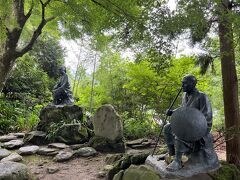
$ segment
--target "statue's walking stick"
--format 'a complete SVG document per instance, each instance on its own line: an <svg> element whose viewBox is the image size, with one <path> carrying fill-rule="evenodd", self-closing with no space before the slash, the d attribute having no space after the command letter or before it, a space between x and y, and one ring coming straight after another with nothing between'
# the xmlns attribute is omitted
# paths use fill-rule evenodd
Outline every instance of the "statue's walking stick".
<svg viewBox="0 0 240 180"><path fill-rule="evenodd" d="M158 138L155 145L154 149L152 153L152 157L154 155L157 145L160 139L160 137L162 133L164 126L166 123L168 116L166 115L161 128ZM170 111L173 106L178 97L182 90L182 88L180 88L180 89L174 100L172 102L169 108Z"/></svg>

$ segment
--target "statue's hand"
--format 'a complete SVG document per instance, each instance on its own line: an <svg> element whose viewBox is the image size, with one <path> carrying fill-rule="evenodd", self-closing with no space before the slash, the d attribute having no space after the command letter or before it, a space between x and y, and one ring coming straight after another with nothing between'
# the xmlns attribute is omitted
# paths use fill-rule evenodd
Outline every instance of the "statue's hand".
<svg viewBox="0 0 240 180"><path fill-rule="evenodd" d="M171 116L173 112L173 110L167 109L166 111L166 115L169 116Z"/></svg>

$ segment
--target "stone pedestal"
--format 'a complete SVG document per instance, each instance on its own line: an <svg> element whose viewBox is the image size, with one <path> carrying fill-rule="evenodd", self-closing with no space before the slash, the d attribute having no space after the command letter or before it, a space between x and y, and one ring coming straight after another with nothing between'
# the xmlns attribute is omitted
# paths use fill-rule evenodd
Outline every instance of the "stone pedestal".
<svg viewBox="0 0 240 180"><path fill-rule="evenodd" d="M41 109L39 119L40 117L40 121L38 125L37 126L37 130L47 132L49 131L51 124L56 123L65 122L63 123L68 124L73 123L73 121L77 122L81 122L83 117L83 112L82 108L76 105L49 105Z"/></svg>
<svg viewBox="0 0 240 180"><path fill-rule="evenodd" d="M112 141L106 138L98 136L94 136L94 137L90 139L89 144L91 146L98 151L105 152L110 152L121 153L125 152L125 144L122 139L121 139L117 141Z"/></svg>
<svg viewBox="0 0 240 180"><path fill-rule="evenodd" d="M183 164L183 168L180 169L180 170L172 172L167 170L166 169L166 168L168 164L163 160L158 160L158 158L162 155L157 155L151 156L153 155L148 156L145 162L145 164L150 165L155 171L157 173L162 177L167 178L174 178L191 177L198 174L202 174L212 172L217 170L220 166L218 162L218 160L209 164L205 161L205 162L202 161L201 152L196 153L198 154L193 154L194 157L189 158L189 160L185 163Z"/></svg>

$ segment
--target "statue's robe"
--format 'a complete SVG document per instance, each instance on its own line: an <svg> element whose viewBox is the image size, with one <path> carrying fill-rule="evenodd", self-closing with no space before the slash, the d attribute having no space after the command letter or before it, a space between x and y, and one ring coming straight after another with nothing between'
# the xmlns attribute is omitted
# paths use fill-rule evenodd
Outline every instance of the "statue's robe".
<svg viewBox="0 0 240 180"><path fill-rule="evenodd" d="M71 92L69 79L67 75L68 74L63 74L59 80L59 82L54 86L53 95L53 102L55 105L62 104L69 104L73 103L72 96L72 92Z"/></svg>

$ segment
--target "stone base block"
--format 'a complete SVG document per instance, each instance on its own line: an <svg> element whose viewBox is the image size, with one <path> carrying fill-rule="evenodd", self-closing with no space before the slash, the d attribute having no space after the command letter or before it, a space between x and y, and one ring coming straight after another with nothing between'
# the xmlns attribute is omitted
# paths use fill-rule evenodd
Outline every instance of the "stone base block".
<svg viewBox="0 0 240 180"><path fill-rule="evenodd" d="M94 136L91 140L90 138L89 145L91 146L98 151L103 152L109 152L124 153L125 151L125 143L121 140L116 141L112 141L106 138L97 136Z"/></svg>
<svg viewBox="0 0 240 180"><path fill-rule="evenodd" d="M153 155L155 156L149 155L144 163L152 167L161 177L166 178L175 178L190 177L194 176L194 175L207 173L215 171L220 167L219 163L213 164L211 166L207 165L194 164L187 161L182 169L173 172L166 170L167 164L164 160L160 160L159 162L158 158L162 155Z"/></svg>

